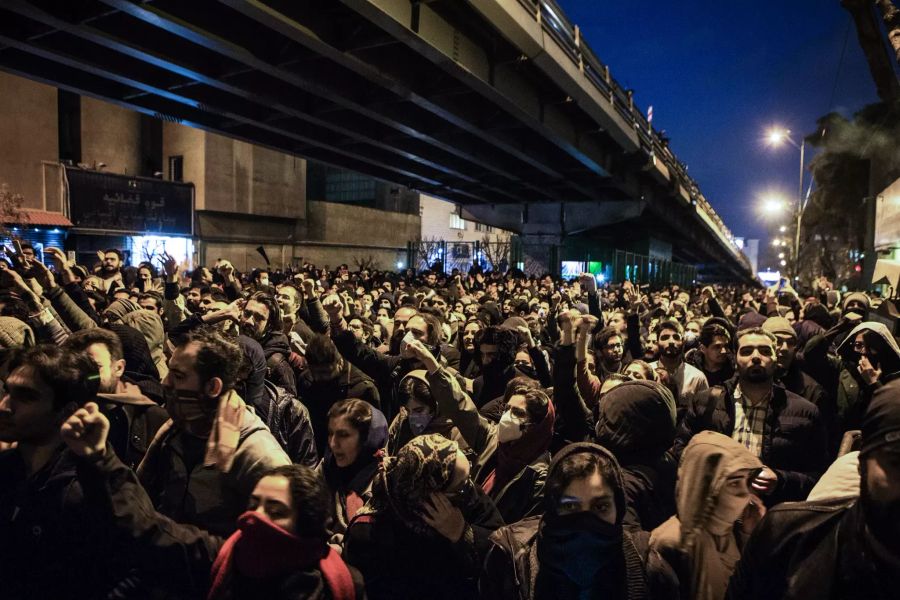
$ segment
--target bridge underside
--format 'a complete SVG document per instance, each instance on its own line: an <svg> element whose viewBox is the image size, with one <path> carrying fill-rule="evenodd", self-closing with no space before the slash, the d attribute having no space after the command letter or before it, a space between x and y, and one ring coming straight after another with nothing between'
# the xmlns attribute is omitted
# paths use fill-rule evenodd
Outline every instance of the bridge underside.
<svg viewBox="0 0 900 600"><path fill-rule="evenodd" d="M595 207L602 215L623 204L639 204L650 213L671 213L699 243L702 263L734 263L727 268L739 273L742 267L710 227L700 221L680 185L665 177L639 143L632 126L613 110L598 116L596 107L589 111L468 3L456 0L411 3L406 0L190 0L89 0L77 2L6 0L0 6L0 69L148 114L379 178L471 207L488 223L501 225L487 208L499 205L580 204ZM653 225L642 217L633 223L646 230ZM481 8L503 3L485 0Z"/></svg>

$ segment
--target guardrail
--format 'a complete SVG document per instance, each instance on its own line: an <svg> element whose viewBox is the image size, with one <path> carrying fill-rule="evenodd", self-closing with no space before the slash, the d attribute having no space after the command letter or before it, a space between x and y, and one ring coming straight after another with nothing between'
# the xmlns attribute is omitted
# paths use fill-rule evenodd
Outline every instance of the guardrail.
<svg viewBox="0 0 900 600"><path fill-rule="evenodd" d="M578 26L569 22L562 10L554 0L518 0L521 5L532 14L540 24L543 31L553 38L584 74L587 80L610 101L619 115L632 123L643 149L660 160L689 193L693 204L706 214L738 255L743 258L749 269L749 263L734 241L734 236L706 199L701 195L697 184L687 173L686 167L671 151L640 109L635 106L632 92L621 87L611 75L609 67L603 63L582 39Z"/></svg>

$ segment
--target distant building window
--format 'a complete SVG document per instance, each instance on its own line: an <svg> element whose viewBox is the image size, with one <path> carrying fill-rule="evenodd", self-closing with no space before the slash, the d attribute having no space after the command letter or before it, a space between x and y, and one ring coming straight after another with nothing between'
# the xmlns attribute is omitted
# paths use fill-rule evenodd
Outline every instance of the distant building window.
<svg viewBox="0 0 900 600"><path fill-rule="evenodd" d="M370 177L349 171L335 171L326 173L325 200L333 202L370 202L375 199L376 191L376 181Z"/></svg>
<svg viewBox="0 0 900 600"><path fill-rule="evenodd" d="M492 226L481 223L475 223L475 231L480 232L489 233L493 233L494 229Z"/></svg>
<svg viewBox="0 0 900 600"><path fill-rule="evenodd" d="M179 182L183 181L183 156L179 155L174 156L170 156L168 160L169 164L169 180Z"/></svg>
<svg viewBox="0 0 900 600"><path fill-rule="evenodd" d="M449 227L452 229L465 230L466 228L466 222L460 215L456 214L451 214Z"/></svg>

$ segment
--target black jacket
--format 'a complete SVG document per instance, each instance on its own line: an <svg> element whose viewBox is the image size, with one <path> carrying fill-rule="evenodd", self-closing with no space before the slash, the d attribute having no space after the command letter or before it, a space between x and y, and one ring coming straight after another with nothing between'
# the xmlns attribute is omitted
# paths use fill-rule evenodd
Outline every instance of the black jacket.
<svg viewBox="0 0 900 600"><path fill-rule="evenodd" d="M117 568L117 554L110 551L112 542L111 530L98 505L86 500L77 478L75 457L61 445L47 464L38 472L29 476L19 451L15 449L0 452L0 568L0 596L8 600L47 598L79 599L101 597L113 587L125 570Z"/></svg>
<svg viewBox="0 0 900 600"><path fill-rule="evenodd" d="M749 539L730 582L726 597L730 600L798 600L810 598L829 600L885 600L897 597L897 572L885 566L868 546L862 508L854 497L822 501L784 504L770 510Z"/></svg>
<svg viewBox="0 0 900 600"><path fill-rule="evenodd" d="M301 402L308 408L319 456L324 456L327 445L327 413L335 403L347 399L359 399L369 403L376 408L381 409L380 396L374 381L348 361L344 361L346 366L335 380L324 382L315 381L307 368L298 381Z"/></svg>
<svg viewBox="0 0 900 600"><path fill-rule="evenodd" d="M827 448L827 435L818 410L812 403L786 390L782 386L775 385L766 418L760 460L778 474L778 487L764 500L768 506L785 501L804 500L821 475L828 461ZM736 377L723 385L702 391L687 400L687 412L679 427L675 443L675 453L678 458L692 436L700 431L711 430L732 437L735 425L735 408L733 394L738 381Z"/></svg>
<svg viewBox="0 0 900 600"><path fill-rule="evenodd" d="M263 401L256 408L258 416L264 422L290 459L293 464L300 464L313 468L318 464L320 456L316 449L314 430L308 408L286 390L266 381Z"/></svg>
<svg viewBox="0 0 900 600"><path fill-rule="evenodd" d="M295 396L297 395L297 388L293 368L289 360L291 352L289 341L287 336L280 332L271 332L259 342L265 353L267 369L266 379L283 388Z"/></svg>

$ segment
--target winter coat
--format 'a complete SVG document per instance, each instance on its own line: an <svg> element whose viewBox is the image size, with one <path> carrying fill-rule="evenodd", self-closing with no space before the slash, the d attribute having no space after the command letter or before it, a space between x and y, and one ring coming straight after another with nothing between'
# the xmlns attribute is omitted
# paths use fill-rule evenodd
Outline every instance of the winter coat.
<svg viewBox="0 0 900 600"><path fill-rule="evenodd" d="M810 402L775 384L769 403L765 422L760 460L778 474L778 483L775 490L763 499L768 507L780 502L801 500L805 498L823 472L827 463L827 433L817 408ZM735 425L735 406L734 391L738 381L736 377L722 386L703 391L688 399L687 413L680 424L675 442L675 453L678 458L693 435L703 430L711 430L732 437Z"/></svg>
<svg viewBox="0 0 900 600"><path fill-rule="evenodd" d="M231 469L226 474L213 467L202 465L207 440L194 437L168 424L158 432L136 472L158 510L175 521L195 525L217 535L228 536L234 531L237 519L244 511L250 494L263 473L275 467L290 464L289 458L261 419L248 408L241 425L239 442Z"/></svg>
<svg viewBox="0 0 900 600"><path fill-rule="evenodd" d="M168 412L146 396L137 385L122 381L117 393L97 393L97 399L103 413L110 421L109 441L118 456L128 467L135 469L141 461L156 433L169 418Z"/></svg>
<svg viewBox="0 0 900 600"><path fill-rule="evenodd" d="M284 389L266 380L262 402L254 409L293 464L300 464L313 468L318 464L320 456L315 446L315 435L308 410L299 400Z"/></svg>
<svg viewBox="0 0 900 600"><path fill-rule="evenodd" d="M291 350L288 338L280 332L271 332L259 341L265 353L267 368L266 379L278 386L283 388L296 397L297 389L293 368L289 360Z"/></svg>
<svg viewBox="0 0 900 600"><path fill-rule="evenodd" d="M492 471L499 444L497 425L480 415L474 404L458 383L457 379L443 368L427 376L432 393L438 404L438 414L448 418L473 452L474 460L471 477L479 487ZM543 493L550 457L549 453L542 453L501 488L490 494L505 523L511 523L540 513L542 509Z"/></svg>
<svg viewBox="0 0 900 600"><path fill-rule="evenodd" d="M490 539L492 544L486 558L479 586L481 600L563 600L560 598L538 596L536 588L541 569L537 554L541 517L532 517L499 529ZM625 530L623 534L624 543L631 547L640 561L627 570L627 578L644 580L647 590L647 599L658 600L674 600L677 596L678 583L669 567L649 545L649 533Z"/></svg>
<svg viewBox="0 0 900 600"><path fill-rule="evenodd" d="M458 542L452 543L435 532L424 534L415 533L388 511L356 515L345 535L343 556L346 562L363 572L368 600L460 600L473 598L476 593L478 576L483 559L489 545L488 537L504 523L490 499L476 486L474 495L461 510L469 527Z"/></svg>
<svg viewBox="0 0 900 600"><path fill-rule="evenodd" d="M300 399L309 411L319 456L324 456L327 445L328 412L334 404L342 400L351 399L363 400L376 408L381 409L380 395L374 381L348 361L344 361L344 367L336 380L324 382L314 381L308 368L298 380Z"/></svg>
<svg viewBox="0 0 900 600"><path fill-rule="evenodd" d="M675 438L675 402L670 391L659 383L647 381L634 381L621 384L608 392L598 410L595 441L614 454L622 467L627 505L624 523L626 527L651 531L675 513L675 501L674 492L677 475L677 463L669 452Z"/></svg>
<svg viewBox="0 0 900 600"><path fill-rule="evenodd" d="M772 508L750 537L730 582L726 598L730 600L804 600L810 598L852 600L885 600L896 598L896 567L876 568L877 556L868 546L862 508L856 498L840 498L813 502L788 503Z"/></svg>
<svg viewBox="0 0 900 600"><path fill-rule="evenodd" d="M20 453L16 448L0 452L0 574L0 596L8 600L19 600L43 598L63 598L75 600L93 598L113 588L118 577L123 571L115 553L110 552L113 535L104 525L106 521L101 511L103 507L87 499L77 478L75 456L60 445L47 464L36 473L29 476Z"/></svg>

